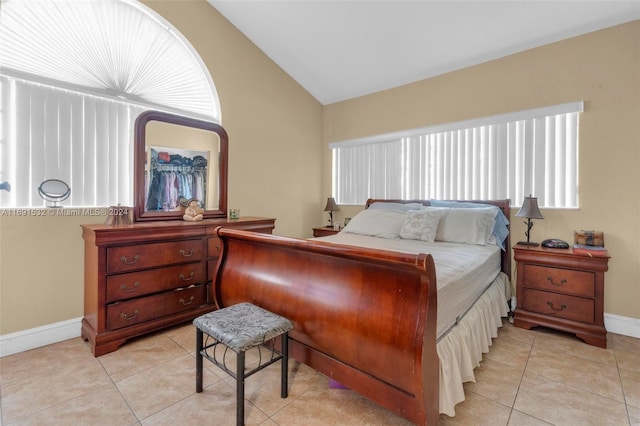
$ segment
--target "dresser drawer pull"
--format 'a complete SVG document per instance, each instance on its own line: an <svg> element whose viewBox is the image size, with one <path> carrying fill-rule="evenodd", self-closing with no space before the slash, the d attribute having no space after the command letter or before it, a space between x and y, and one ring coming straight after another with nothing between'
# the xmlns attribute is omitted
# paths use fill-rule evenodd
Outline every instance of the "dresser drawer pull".
<svg viewBox="0 0 640 426"><path fill-rule="evenodd" d="M136 308L133 315L129 316L127 313L123 312L119 316L125 320L131 320L137 317L137 316L139 312Z"/></svg>
<svg viewBox="0 0 640 426"><path fill-rule="evenodd" d="M567 281L566 279L562 279L559 283L554 282L554 281L553 277L547 277L547 281L549 281L552 285L556 286L560 286L564 285Z"/></svg>
<svg viewBox="0 0 640 426"><path fill-rule="evenodd" d="M562 304L561 303L560 308L555 308L552 302L550 301L548 301L547 304L548 305L552 308L551 309L557 312L560 312L567 308L567 306L566 304Z"/></svg>
<svg viewBox="0 0 640 426"><path fill-rule="evenodd" d="M130 293L136 291L140 284L139 282L135 282L133 285L132 289L128 287L127 284L122 284L120 287L120 288L123 292Z"/></svg>
<svg viewBox="0 0 640 426"><path fill-rule="evenodd" d="M124 264L129 265L136 264L140 257L140 255L135 255L132 260L130 260L126 257L125 256L121 257L121 260Z"/></svg>
<svg viewBox="0 0 640 426"><path fill-rule="evenodd" d="M190 296L189 300L187 302L184 297L181 297L179 300L179 302L185 306L186 306L190 305L193 301L194 300L194 296Z"/></svg>
<svg viewBox="0 0 640 426"><path fill-rule="evenodd" d="M193 256L194 252L194 251L193 247L189 252L190 253L186 253L185 250L182 249L178 252L184 257L189 257Z"/></svg>
<svg viewBox="0 0 640 426"><path fill-rule="evenodd" d="M186 282L192 280L195 274L193 271L191 273L190 271L189 277L187 277L183 274L180 274L179 278Z"/></svg>

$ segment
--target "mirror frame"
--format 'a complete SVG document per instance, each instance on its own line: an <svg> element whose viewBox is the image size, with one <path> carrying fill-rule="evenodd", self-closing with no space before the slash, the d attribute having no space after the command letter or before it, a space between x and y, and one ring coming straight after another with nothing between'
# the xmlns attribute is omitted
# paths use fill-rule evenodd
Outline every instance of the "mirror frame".
<svg viewBox="0 0 640 426"><path fill-rule="evenodd" d="M182 220L183 212L175 211L150 212L145 210L145 177L146 139L146 127L149 122L156 121L188 127L211 131L217 134L219 138L219 146L218 183L219 187L218 208L205 210L203 218L226 218L227 214L228 142L228 135L223 127L215 123L158 111L145 111L139 115L135 122L134 143L134 221Z"/></svg>

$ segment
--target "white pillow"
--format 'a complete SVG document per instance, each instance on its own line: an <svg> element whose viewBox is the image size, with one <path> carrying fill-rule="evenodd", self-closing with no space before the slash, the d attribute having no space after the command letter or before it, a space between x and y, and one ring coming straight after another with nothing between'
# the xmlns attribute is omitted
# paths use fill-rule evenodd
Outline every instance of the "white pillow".
<svg viewBox="0 0 640 426"><path fill-rule="evenodd" d="M436 241L440 241L460 243L480 245L486 245L490 240L495 224L495 209L491 208L453 208L448 210L444 216L440 219L436 236Z"/></svg>
<svg viewBox="0 0 640 426"><path fill-rule="evenodd" d="M368 209L372 209L395 210L404 211L415 210L419 210L425 207L423 204L417 203L408 203L386 202L375 202L368 207Z"/></svg>
<svg viewBox="0 0 640 426"><path fill-rule="evenodd" d="M489 204L458 201L434 200L430 200L431 206L438 207L461 208L490 208L495 209L496 214L495 219L495 223L492 235L489 242L491 244L495 244L500 247L504 252L505 248L505 241L509 234L509 220L498 207Z"/></svg>
<svg viewBox="0 0 640 426"><path fill-rule="evenodd" d="M405 219L406 212L402 211L379 209L365 209L352 218L345 227L342 232L373 236L390 239L395 239L399 238L399 234Z"/></svg>
<svg viewBox="0 0 640 426"><path fill-rule="evenodd" d="M400 238L407 239L421 240L428 242L434 242L441 217L445 214L448 209L436 208L431 208L427 207L422 210L415 210L407 212L404 223L399 233Z"/></svg>

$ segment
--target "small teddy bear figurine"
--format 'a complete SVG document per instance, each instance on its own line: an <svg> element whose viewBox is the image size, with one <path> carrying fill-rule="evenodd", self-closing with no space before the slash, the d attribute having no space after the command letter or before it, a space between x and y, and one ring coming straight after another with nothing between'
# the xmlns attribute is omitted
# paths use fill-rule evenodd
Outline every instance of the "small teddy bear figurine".
<svg viewBox="0 0 640 426"><path fill-rule="evenodd" d="M203 220L203 216L204 210L198 206L198 200L194 198L187 200L187 205L184 212L183 220L188 221L198 221Z"/></svg>

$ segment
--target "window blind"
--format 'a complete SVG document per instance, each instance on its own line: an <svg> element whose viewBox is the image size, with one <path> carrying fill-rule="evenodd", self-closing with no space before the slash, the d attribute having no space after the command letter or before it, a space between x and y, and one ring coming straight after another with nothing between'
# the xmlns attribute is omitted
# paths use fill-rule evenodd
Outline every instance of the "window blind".
<svg viewBox="0 0 640 426"><path fill-rule="evenodd" d="M574 208L578 206L578 136L579 114L583 109L583 102L572 103L436 126L404 132L330 144L333 154L333 194L339 204L363 204L367 198L434 199L499 199L510 198L516 206L529 194L537 195L539 204L544 207Z"/></svg>
<svg viewBox="0 0 640 426"><path fill-rule="evenodd" d="M18 81L0 75L0 86L2 90L0 118L2 125L0 181L10 181L11 192L0 192L0 207L46 207L45 201L38 195L38 186L46 179L59 179L68 183L72 190L69 198L60 204L68 206L89 206L132 205L133 146L132 142L133 126L136 118L145 108L131 104L23 81Z"/></svg>
<svg viewBox="0 0 640 426"><path fill-rule="evenodd" d="M8 181L12 191L0 191L0 207L40 207L45 205L36 190L44 179L61 179L71 186L71 196L61 205L84 207L107 206L116 204L133 205L132 181L133 126L137 115L144 110L153 109L221 123L221 113L218 96L210 74L201 58L183 35L162 17L138 1L124 0L105 1L101 0L47 0L43 1L3 1L0 11L0 176L0 183ZM49 25L33 25L44 21Z"/></svg>
<svg viewBox="0 0 640 426"><path fill-rule="evenodd" d="M221 112L216 90L211 75L195 49L181 33L160 15L139 1L125 0L42 0L38 1L3 1L0 10L0 73L21 79L43 83L73 90L90 91L98 96L107 95L172 109L174 113L192 116L221 123Z"/></svg>

